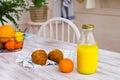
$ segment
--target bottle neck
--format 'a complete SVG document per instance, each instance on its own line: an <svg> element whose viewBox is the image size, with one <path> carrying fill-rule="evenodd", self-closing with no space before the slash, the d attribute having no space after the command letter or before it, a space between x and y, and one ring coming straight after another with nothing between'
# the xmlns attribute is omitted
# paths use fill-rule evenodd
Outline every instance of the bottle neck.
<svg viewBox="0 0 120 80"><path fill-rule="evenodd" d="M81 43L79 44L96 44L96 40L95 39L93 31L94 33L93 29L94 30L93 28L89 29L82 29L81 36L81 38L79 42Z"/></svg>

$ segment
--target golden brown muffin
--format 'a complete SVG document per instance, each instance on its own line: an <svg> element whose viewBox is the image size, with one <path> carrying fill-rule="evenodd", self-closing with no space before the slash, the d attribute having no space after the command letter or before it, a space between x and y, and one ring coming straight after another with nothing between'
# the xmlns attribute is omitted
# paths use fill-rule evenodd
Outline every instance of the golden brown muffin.
<svg viewBox="0 0 120 80"><path fill-rule="evenodd" d="M56 62L56 63L60 63L58 62L63 59L63 55L62 51L58 49L55 49L51 51L48 53L48 59Z"/></svg>
<svg viewBox="0 0 120 80"><path fill-rule="evenodd" d="M32 60L35 64L45 65L47 60L47 53L43 50L37 50L33 52L31 56Z"/></svg>

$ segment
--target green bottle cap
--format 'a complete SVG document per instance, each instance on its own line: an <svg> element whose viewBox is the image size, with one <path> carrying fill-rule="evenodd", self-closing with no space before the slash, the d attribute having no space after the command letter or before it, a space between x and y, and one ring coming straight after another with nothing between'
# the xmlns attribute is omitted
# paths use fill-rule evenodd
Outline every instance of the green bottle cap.
<svg viewBox="0 0 120 80"><path fill-rule="evenodd" d="M89 29L94 28L94 25L92 24L83 24L82 27L82 29Z"/></svg>

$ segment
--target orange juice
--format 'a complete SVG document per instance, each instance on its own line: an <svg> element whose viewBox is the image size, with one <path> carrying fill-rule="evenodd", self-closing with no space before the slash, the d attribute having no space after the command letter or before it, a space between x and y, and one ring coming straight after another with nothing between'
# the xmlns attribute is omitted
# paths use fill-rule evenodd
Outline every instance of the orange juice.
<svg viewBox="0 0 120 80"><path fill-rule="evenodd" d="M98 62L98 46L93 44L81 44L77 46L77 69L79 73L86 74L90 74L95 73L97 68Z"/></svg>

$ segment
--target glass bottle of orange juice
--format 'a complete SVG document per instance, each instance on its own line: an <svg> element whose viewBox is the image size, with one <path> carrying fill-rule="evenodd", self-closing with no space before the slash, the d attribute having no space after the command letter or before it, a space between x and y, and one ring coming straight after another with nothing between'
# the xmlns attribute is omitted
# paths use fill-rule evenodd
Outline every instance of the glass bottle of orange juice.
<svg viewBox="0 0 120 80"><path fill-rule="evenodd" d="M77 48L77 70L79 73L86 74L91 74L96 72L98 63L98 46L95 39L93 31L94 29L94 25L90 24L87 25L85 24L82 25L82 30L81 37L78 43Z"/></svg>

